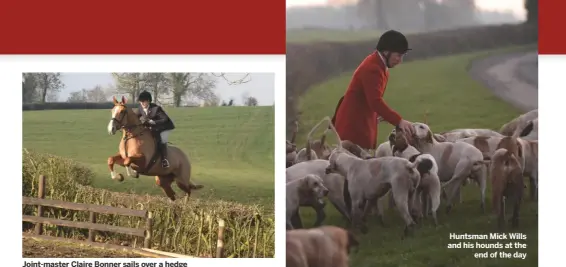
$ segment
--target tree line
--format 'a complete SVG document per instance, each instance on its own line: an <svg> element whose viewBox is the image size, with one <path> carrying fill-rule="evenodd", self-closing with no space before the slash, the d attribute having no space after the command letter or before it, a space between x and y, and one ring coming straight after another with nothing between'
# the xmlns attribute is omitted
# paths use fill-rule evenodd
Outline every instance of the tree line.
<svg viewBox="0 0 566 267"><path fill-rule="evenodd" d="M152 93L153 101L162 105L172 105L178 107L203 102L205 106L230 106L235 104L233 98L227 103L221 100L214 90L221 78L230 85L236 85L249 82L251 78L250 74L246 74L235 80L228 79L224 73L217 74L213 73L111 73L115 84L105 87L97 85L92 88L85 88L70 93L67 102L107 102L112 95L119 94L126 95L129 102L133 103L141 92L146 90ZM59 93L65 86L61 79L61 73L24 73L22 79L23 103L36 103L55 102ZM242 101L244 105L253 106L259 105L257 99L244 92Z"/></svg>
<svg viewBox="0 0 566 267"><path fill-rule="evenodd" d="M474 0L446 0L442 1L432 0L359 0L357 4L358 10L358 14L361 19L369 23L378 29L399 29L403 31L422 32L476 25L480 23L477 14L482 11L477 9ZM537 23L538 19L538 0L524 0L524 6L527 11L527 23Z"/></svg>

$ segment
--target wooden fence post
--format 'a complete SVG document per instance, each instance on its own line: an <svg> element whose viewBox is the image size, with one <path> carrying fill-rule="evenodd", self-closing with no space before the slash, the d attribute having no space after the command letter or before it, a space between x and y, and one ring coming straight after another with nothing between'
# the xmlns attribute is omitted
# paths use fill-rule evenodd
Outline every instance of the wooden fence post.
<svg viewBox="0 0 566 267"><path fill-rule="evenodd" d="M218 232L217 245L216 258L221 258L223 257L224 245L224 238L225 222L223 219L219 219L218 221L219 227Z"/></svg>
<svg viewBox="0 0 566 267"><path fill-rule="evenodd" d="M95 238L96 232L95 230L89 229L89 233L88 240L91 242L95 242ZM89 213L89 221L92 223L96 223L96 216L95 212L91 211Z"/></svg>
<svg viewBox="0 0 566 267"><path fill-rule="evenodd" d="M40 174L39 178L38 197L40 199L44 199L45 197L45 176ZM40 236L43 232L43 224L41 223L36 223L35 228L35 233ZM43 206L39 205L38 204L37 215L39 217L43 217Z"/></svg>
<svg viewBox="0 0 566 267"><path fill-rule="evenodd" d="M153 227L153 218L152 213L150 210L147 215L146 222L146 234L144 240L144 248L150 248L151 244L152 235Z"/></svg>

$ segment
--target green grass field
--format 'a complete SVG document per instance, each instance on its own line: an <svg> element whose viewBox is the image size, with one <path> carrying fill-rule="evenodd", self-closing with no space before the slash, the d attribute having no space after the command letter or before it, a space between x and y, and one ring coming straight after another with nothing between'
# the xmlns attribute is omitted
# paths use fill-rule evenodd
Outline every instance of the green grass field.
<svg viewBox="0 0 566 267"><path fill-rule="evenodd" d="M177 127L170 136L170 142L187 153L193 167L192 180L206 187L192 194L200 198L212 198L238 202L245 204L259 204L270 210L274 209L274 108L270 107L223 107L189 108L165 108ZM125 169L119 165L115 168L127 178L121 183L111 179L107 164L107 158L117 153L121 132L111 137L107 132L106 127L110 119L110 110L51 110L47 111L27 111L23 113L23 147L29 149L74 159L93 169L97 173L92 186L118 191L164 195L160 188L156 185L154 177L142 176L137 179L126 176ZM182 191L173 186L174 190L181 196Z"/></svg>
<svg viewBox="0 0 566 267"><path fill-rule="evenodd" d="M380 32L375 30L352 30L320 29L295 29L291 30L286 30L286 43L301 43L324 42L347 42L360 41L373 40L377 41L380 35Z"/></svg>
<svg viewBox="0 0 566 267"><path fill-rule="evenodd" d="M496 251L492 249L447 249L447 245L452 242L449 238L450 233L482 234L495 231L495 217L489 212L482 214L479 208L479 189L474 183L463 188L463 204L456 204L451 215L445 215L443 202L439 210L439 228L435 229L429 220L416 229L414 237L401 240L403 224L396 210L389 210L386 214L386 228L380 227L375 219L370 218L370 232L366 235L360 236L361 246L358 252L351 255L351 266L360 267L380 266L385 267L472 267L537 266L538 234L537 203L528 199L523 202L520 219L520 227L517 231L527 234L527 249L503 249L507 252L528 252L526 260L514 259L474 259L475 252ZM519 111L500 100L479 83L471 79L466 70L471 60L478 57L522 48L515 48L481 52L407 63L392 69L385 97L387 103L410 121L423 121L425 112L429 112L428 123L434 133L457 128L484 128L499 129L501 125L518 115ZM353 73L344 74L310 89L303 97L298 107L302 111L298 141L302 145L309 130L325 116L332 116L338 99L343 95ZM345 226L345 222L334 208L328 203L326 224ZM315 213L310 209L302 209L301 214L305 225L311 226L315 219ZM379 130L379 141L384 142L392 127L385 123L381 123ZM491 211L490 186L488 186L487 210ZM513 241L504 239L503 243Z"/></svg>

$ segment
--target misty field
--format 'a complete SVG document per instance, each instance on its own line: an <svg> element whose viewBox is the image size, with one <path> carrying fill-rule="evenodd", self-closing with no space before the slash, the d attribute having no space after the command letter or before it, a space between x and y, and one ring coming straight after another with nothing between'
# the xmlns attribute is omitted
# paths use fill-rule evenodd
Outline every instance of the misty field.
<svg viewBox="0 0 566 267"><path fill-rule="evenodd" d="M273 210L274 196L274 107L233 107L171 108L165 107L166 111L175 123L176 128L170 136L170 142L187 153L193 167L191 180L206 187L192 194L197 198L212 198L220 200L237 202L248 205L259 204L269 210ZM107 158L117 152L121 131L112 137L105 131L110 118L110 110L47 110L45 111L27 111L23 113L23 147L35 151L48 153L78 161L94 171L95 175L92 185L97 188L102 188L122 192L130 192L138 194L156 194L164 197L162 190L156 185L153 177L143 176L137 179L126 176L124 167L116 166L116 170L124 175L126 179L121 183L111 179L107 164ZM181 191L173 185L174 190L181 196Z"/></svg>
<svg viewBox="0 0 566 267"><path fill-rule="evenodd" d="M359 250L351 255L351 266L360 267L380 266L385 267L499 267L536 266L538 259L538 217L537 204L528 197L524 200L521 210L519 232L527 234L527 249L502 249L507 252L528 252L526 260L514 259L475 259L473 255L477 252L496 251L483 249L447 249L447 244L460 242L449 239L449 233L464 234L483 234L495 231L496 221L491 213L491 186L488 185L485 215L480 212L479 187L473 183L463 187L463 200L461 204L456 203L451 214L445 214L444 201L439 208L439 227L435 229L430 219L417 227L414 236L407 239L402 239L403 224L396 210L387 210L385 218L386 228L380 226L375 218L369 217L370 233L359 237L361 245ZM408 120L424 122L426 113L428 113L427 121L433 131L438 132L459 128L484 128L499 129L504 123L521 113L518 110L500 100L479 83L471 79L466 69L474 58L522 48L511 48L418 61L403 64L391 70L389 83L384 97L389 105L393 107ZM299 104L299 109L302 113L300 123L300 133L297 138L298 146L303 147L307 132L325 116L332 116L338 100L344 93L353 73L349 72L309 89L302 98ZM325 224L346 226L345 221L329 203L326 208L327 216ZM302 208L301 213L304 223L308 228L314 223L315 215L312 209ZM379 141L384 142L392 127L383 122L379 127ZM330 137L330 142L334 143L334 137ZM502 240L506 243L513 240Z"/></svg>

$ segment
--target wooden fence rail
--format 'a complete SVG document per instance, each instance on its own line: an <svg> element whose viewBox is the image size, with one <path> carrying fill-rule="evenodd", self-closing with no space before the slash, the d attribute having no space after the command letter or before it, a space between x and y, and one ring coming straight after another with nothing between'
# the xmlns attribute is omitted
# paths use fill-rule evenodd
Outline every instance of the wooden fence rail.
<svg viewBox="0 0 566 267"><path fill-rule="evenodd" d="M22 215L22 221L35 224L35 233L23 233L24 237L39 239L64 241L69 239L43 235L43 225L47 224L85 229L89 229L88 242L75 240L73 242L104 248L129 250L133 252L148 256L157 257L194 258L190 256L150 249L151 244L153 227L153 217L152 212L145 210L139 210L101 205L77 203L50 199L45 199L45 175L39 175L38 198L22 196L22 203L25 205L35 205L38 207L37 212L37 216L26 215ZM95 242L96 231L103 231L124 234L141 237L144 237L144 243L141 249ZM145 224L144 228L133 228L109 225L96 223L96 214L107 214L145 218ZM83 222L73 221L44 217L44 211L43 207L50 207L89 212L89 222ZM224 256L224 238L225 224L224 220L219 219L219 224L216 257L220 258Z"/></svg>
<svg viewBox="0 0 566 267"><path fill-rule="evenodd" d="M43 224L47 224L85 229L89 229L88 242L95 242L96 231L105 231L137 236L144 237L144 248L150 248L151 242L153 223L152 213L146 210L138 210L99 205L75 203L49 199L45 199L45 176L41 175L39 179L38 198L27 197L23 197L22 204L31 205L37 205L38 209L37 216L23 215L22 220L28 222L35 223L35 235L42 235L43 229ZM96 223L96 213L138 217L145 218L145 225L144 229L123 227ZM89 212L89 222L79 222L43 217L43 207L52 207Z"/></svg>

